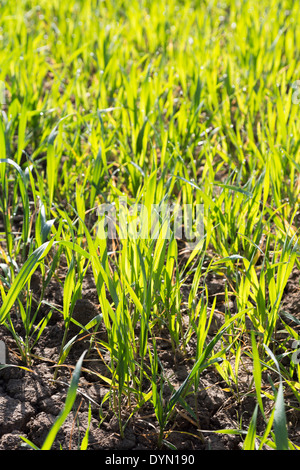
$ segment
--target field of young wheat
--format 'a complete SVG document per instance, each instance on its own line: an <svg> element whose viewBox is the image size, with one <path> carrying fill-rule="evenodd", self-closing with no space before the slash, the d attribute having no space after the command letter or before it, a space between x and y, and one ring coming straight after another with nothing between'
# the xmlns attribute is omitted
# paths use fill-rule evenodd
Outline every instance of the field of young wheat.
<svg viewBox="0 0 300 470"><path fill-rule="evenodd" d="M2 0L0 7L0 363L0 449L164 450L300 450L300 108L300 3L289 0L193 0L69 0Z"/></svg>

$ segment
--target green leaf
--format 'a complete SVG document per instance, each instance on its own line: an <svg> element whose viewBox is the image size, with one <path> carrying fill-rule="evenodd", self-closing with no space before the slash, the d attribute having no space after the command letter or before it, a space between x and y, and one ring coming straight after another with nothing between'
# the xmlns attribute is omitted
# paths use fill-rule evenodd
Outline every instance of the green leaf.
<svg viewBox="0 0 300 470"><path fill-rule="evenodd" d="M247 435L246 436L243 447L243 450L255 450L256 427L257 418L258 406L258 405L255 406L254 412L251 419Z"/></svg>
<svg viewBox="0 0 300 470"><path fill-rule="evenodd" d="M42 245L33 252L20 270L6 296L3 300L3 303L0 309L0 324L3 324L13 305L17 298L27 281L31 276L37 267L38 263L45 257L51 248L54 241L54 238L49 242L47 242Z"/></svg>
<svg viewBox="0 0 300 470"><path fill-rule="evenodd" d="M255 384L257 399L260 409L264 417L264 411L263 404L261 396L261 385L262 379L261 372L261 368L259 356L254 331L251 331L252 348L253 354L253 375Z"/></svg>
<svg viewBox="0 0 300 470"><path fill-rule="evenodd" d="M239 187L232 185L220 183L216 183L215 181L214 185L231 190L237 192L238 192L245 195L246 196L251 198L253 195L252 193Z"/></svg>
<svg viewBox="0 0 300 470"><path fill-rule="evenodd" d="M82 441L80 450L86 450L88 446L89 430L90 430L91 418L92 415L91 410L91 402L89 402L88 420L88 424L86 432L84 437Z"/></svg>
<svg viewBox="0 0 300 470"><path fill-rule="evenodd" d="M270 349L265 345L263 345L272 359L277 369L279 375L280 381L275 403L274 420L274 430L276 445L277 450L289 450L288 439L287 424L286 419L284 399L282 379L279 365L276 358Z"/></svg>
<svg viewBox="0 0 300 470"><path fill-rule="evenodd" d="M57 434L67 417L71 411L76 398L77 392L83 360L85 355L87 351L85 351L80 357L77 363L73 373L71 381L66 398L65 405L63 409L54 423L47 436L42 446L41 450L50 450Z"/></svg>

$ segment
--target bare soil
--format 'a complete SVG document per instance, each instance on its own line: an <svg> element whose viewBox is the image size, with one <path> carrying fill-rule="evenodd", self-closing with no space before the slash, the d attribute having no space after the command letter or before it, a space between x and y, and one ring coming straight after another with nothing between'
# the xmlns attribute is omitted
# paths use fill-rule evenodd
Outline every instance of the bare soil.
<svg viewBox="0 0 300 470"><path fill-rule="evenodd" d="M7 362L13 366L0 370L0 450L28 449L19 436L25 436L38 447L42 445L53 423L64 406L71 375L77 361L84 350L89 349L91 339L86 335L82 335L73 346L65 364L59 368L57 380L53 382L53 377L64 330L64 324L59 315L54 313L50 321L33 351L33 362L29 371L18 367L23 365L15 340L5 327L0 326L0 339L6 343L8 351ZM213 367L209 368L203 373L200 381L196 406L202 433L198 428L197 424L191 416L179 406L166 429L165 439L179 450L238 450L242 448L242 438L238 435L217 434L212 431L223 429L239 429L241 420L243 429L247 429L256 403L252 377L252 363L246 355L242 357L239 379L239 389L230 389ZM108 385L96 374L108 375L107 368L93 347L85 359L76 401L72 411L59 432L52 449L78 449L88 425L88 407L91 402L92 416L90 429L88 450L156 450L159 427L152 407L146 403L139 411L135 412L125 428L125 437L121 439L117 419L106 400L101 406L103 398L108 390ZM174 387L180 387L192 366L193 350L193 339L186 355L174 354L169 342L161 340L159 356L166 375ZM97 294L90 275L84 280L83 297L76 306L75 315L86 320L94 316L97 309ZM287 286L282 303L282 309L300 320L300 301L299 274L295 270ZM287 412L290 439L300 446L299 411ZM214 295L220 295L217 323L222 321L222 281L215 278L207 278L208 286L212 301ZM53 280L48 287L45 298L49 302L62 306L62 285ZM15 330L22 336L22 325L16 316L14 320ZM186 400L195 411L195 398L191 394ZM100 326L97 335L104 340L106 333L104 327ZM171 393L167 386L164 391L166 401ZM48 307L44 306L41 313L46 315ZM262 421L258 421L258 428L264 429ZM35 289L40 289L37 276ZM124 403L124 412L128 412L126 403ZM292 327L300 329L294 323ZM124 421L129 416L124 414Z"/></svg>

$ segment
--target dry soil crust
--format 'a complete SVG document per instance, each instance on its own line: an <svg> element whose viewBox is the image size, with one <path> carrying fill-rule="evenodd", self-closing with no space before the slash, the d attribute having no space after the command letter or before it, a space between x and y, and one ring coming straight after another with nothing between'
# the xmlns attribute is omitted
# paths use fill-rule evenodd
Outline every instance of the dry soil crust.
<svg viewBox="0 0 300 470"><path fill-rule="evenodd" d="M15 367L9 367L0 371L0 450L28 449L19 436L25 436L38 447L42 445L51 427L64 405L72 371L81 354L89 345L88 339L78 340L71 350L65 365L60 368L57 380L53 382L54 366L57 360L63 333L63 324L59 316L53 316L34 350L35 357L30 371ZM90 355L85 360L76 401L72 411L59 432L52 449L78 449L88 426L88 407L91 402L92 414L88 450L156 450L159 427L152 408L147 404L129 420L125 430L125 437L121 440L117 419L109 408L107 400L102 406L101 415L105 419L100 423L100 403L109 388L92 371L105 375L107 369L92 350ZM198 400L198 415L202 430L209 431L203 433L202 439L195 422L179 407L166 429L166 439L180 450L230 450L241 449L242 441L241 436L216 434L212 431L220 429L239 429L239 417L243 416L243 426L248 424L254 410L255 400L254 395L242 393L251 387L251 363L244 359L240 374L240 394L243 398L238 402L214 369L209 369L204 372L200 381ZM161 341L159 355L166 374L175 387L180 386L188 373L189 365L185 357L175 357L167 341ZM284 310L299 318L300 295L299 288L299 275L293 275L287 287L283 302ZM79 313L88 319L94 312L97 296L90 277L86 277L82 299L78 305ZM8 350L8 363L17 366L22 365L16 347L15 341L5 327L0 326L0 339L6 343ZM300 446L299 413L288 417L291 437ZM52 282L47 292L47 301L62 304L61 286ZM212 296L222 289L222 284L215 279L210 279ZM22 327L16 318L15 328L21 335ZM194 407L194 400L192 396L188 398L189 406ZM105 340L105 330L100 328L99 334ZM170 392L166 386L165 393L166 400ZM191 355L193 346L191 341Z"/></svg>

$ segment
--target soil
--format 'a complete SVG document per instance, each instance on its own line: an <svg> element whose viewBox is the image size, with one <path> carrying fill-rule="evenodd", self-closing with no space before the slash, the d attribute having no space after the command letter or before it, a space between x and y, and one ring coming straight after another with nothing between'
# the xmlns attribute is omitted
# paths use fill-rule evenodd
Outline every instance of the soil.
<svg viewBox="0 0 300 470"><path fill-rule="evenodd" d="M0 370L0 450L30 449L19 436L24 436L37 446L41 447L53 423L63 408L72 372L82 352L90 347L90 335L82 334L74 344L63 366L59 367L57 378L53 380L64 329L64 324L60 315L54 311L50 320L32 352L33 358L31 366L26 370L12 336L4 326L0 326L0 339L7 345L7 361L11 366ZM228 386L214 368L209 368L203 372L198 389L197 405L198 424L181 406L177 406L174 415L166 428L165 439L179 450L240 450L243 442L239 434L217 434L212 431L228 429L239 429L241 416L243 429L247 429L256 403L252 375L252 362L245 354L239 374L239 389ZM52 449L78 449L88 426L88 411L90 402L92 414L89 435L88 450L156 450L159 427L153 409L147 403L129 419L123 438L121 438L117 419L107 401L102 401L109 389L102 377L109 376L107 369L94 347L85 358L75 405L58 434ZM179 387L193 365L186 356L193 357L193 337L189 344L190 349L186 355L174 354L168 341L161 341L159 355L165 373L174 387ZM82 298L77 302L74 317L86 323L98 313L97 295L92 276L88 271L83 287ZM299 272L295 271L286 288L282 302L283 310L300 320L300 305ZM211 302L215 295L219 295L215 320L217 328L222 321L224 309L224 300L221 294L224 287L222 280L211 277L206 280ZM54 278L49 285L44 297L49 303L62 306L62 286ZM299 411L288 412L289 435L293 442L300 446ZM20 336L23 332L21 322L12 315L15 330ZM105 341L106 333L104 326L100 324L96 336ZM38 293L40 286L37 274L31 288ZM191 394L186 400L195 411L195 397ZM285 319L296 329L300 327L290 318ZM166 401L170 395L170 389L166 386L164 392ZM40 314L45 315L49 306L45 305ZM234 314L234 302L228 306ZM77 333L75 324L70 334ZM258 428L263 430L263 423L259 421ZM124 401L124 410L129 408ZM124 422L128 416L123 415ZM200 422L201 433L198 426Z"/></svg>

